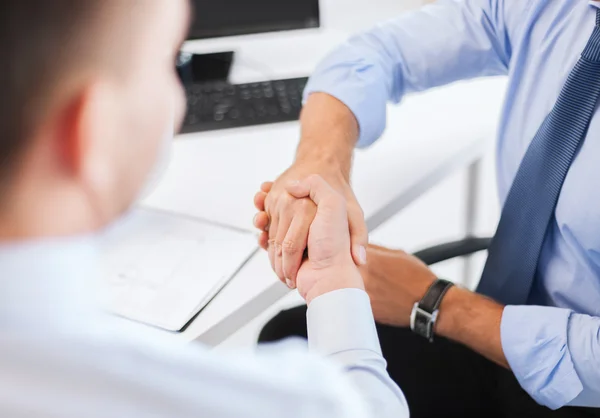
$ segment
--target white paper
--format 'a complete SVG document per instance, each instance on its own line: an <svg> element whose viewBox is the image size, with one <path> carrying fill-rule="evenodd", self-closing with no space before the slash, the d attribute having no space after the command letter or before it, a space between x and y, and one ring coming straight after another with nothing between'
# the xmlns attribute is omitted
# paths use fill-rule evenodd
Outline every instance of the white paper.
<svg viewBox="0 0 600 418"><path fill-rule="evenodd" d="M149 209L139 209L134 211L124 220L107 231L103 243L103 258L109 310L124 317L168 330L179 331L218 293L257 250L256 237L250 233L208 223L191 218Z"/></svg>

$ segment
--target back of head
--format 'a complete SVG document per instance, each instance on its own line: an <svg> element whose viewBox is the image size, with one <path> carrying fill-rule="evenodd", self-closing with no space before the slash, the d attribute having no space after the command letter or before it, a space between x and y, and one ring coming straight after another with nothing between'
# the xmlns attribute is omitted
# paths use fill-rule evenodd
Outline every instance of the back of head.
<svg viewBox="0 0 600 418"><path fill-rule="evenodd" d="M175 58L187 31L188 7L186 0L3 0L0 16L0 191L0 240L7 235L59 235L90 231L108 222L129 206L137 195L159 152L166 127L173 126L173 114L179 119L183 108L182 92L175 69ZM44 206L48 216L75 213L63 226L48 229L43 224L34 231L4 233L6 223L15 224L15 212L32 224L41 216L33 210L33 206ZM63 207L52 207L59 200Z"/></svg>
<svg viewBox="0 0 600 418"><path fill-rule="evenodd" d="M68 75L76 72L78 65L89 58L93 43L92 39L97 39L98 24L110 1L72 0L4 0L0 17L0 53L2 65L0 72L0 85L2 89L0 96L0 147L1 173L3 182L15 164L19 154L23 151L38 125L56 93L57 88Z"/></svg>

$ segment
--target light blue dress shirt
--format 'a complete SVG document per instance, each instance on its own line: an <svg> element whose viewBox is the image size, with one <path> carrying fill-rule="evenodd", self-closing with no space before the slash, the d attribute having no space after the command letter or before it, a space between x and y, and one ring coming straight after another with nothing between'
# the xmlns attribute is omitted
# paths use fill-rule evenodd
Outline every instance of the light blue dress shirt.
<svg viewBox="0 0 600 418"><path fill-rule="evenodd" d="M359 146L368 146L380 136L386 125L386 102L400 102L405 94L443 85L458 80L482 76L509 75L509 85L501 119L497 148L497 169L500 200L504 201L526 149L546 116L553 107L566 80L584 48L594 28L596 13L593 2L578 0L441 0L420 10L383 23L371 30L352 38L338 48L322 62L307 86L306 93L325 92L337 97L353 111L360 125ZM549 236L544 245L537 279L529 306L510 306L505 309L501 329L503 349L519 382L538 403L555 409L565 405L600 406L600 193L598 187L600 156L600 115L598 111L592 120L587 137L566 178Z"/></svg>
<svg viewBox="0 0 600 418"><path fill-rule="evenodd" d="M308 310L309 343L312 354L298 343L267 347L258 352L219 353L198 345L177 343L153 330L106 315L99 307L102 291L97 276L100 270L94 240L90 237L24 244L0 244L0 417L38 417L91 418L124 417L181 418L299 417L408 418L407 404L402 393L386 372L386 363L381 354L368 296L362 290L346 289L332 292L315 299Z"/></svg>

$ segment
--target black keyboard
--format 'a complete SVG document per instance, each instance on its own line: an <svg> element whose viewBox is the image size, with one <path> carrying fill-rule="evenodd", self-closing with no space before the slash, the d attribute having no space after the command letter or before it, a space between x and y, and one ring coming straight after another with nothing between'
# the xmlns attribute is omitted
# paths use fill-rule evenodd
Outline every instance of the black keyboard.
<svg viewBox="0 0 600 418"><path fill-rule="evenodd" d="M307 82L307 78L295 78L254 83L234 85L223 82L215 82L200 84L194 84L186 86L188 108L181 133L188 133L249 126L298 120L302 106L302 94Z"/></svg>

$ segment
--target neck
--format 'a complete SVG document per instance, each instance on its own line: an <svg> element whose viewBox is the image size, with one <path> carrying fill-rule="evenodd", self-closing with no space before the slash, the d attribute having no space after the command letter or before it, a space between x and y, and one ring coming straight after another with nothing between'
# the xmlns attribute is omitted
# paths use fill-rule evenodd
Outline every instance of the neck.
<svg viewBox="0 0 600 418"><path fill-rule="evenodd" d="M0 242L7 241L14 241L33 240L54 237L65 237L90 233L100 228L98 221L82 193L75 187L52 180L29 181L22 179L19 184L15 184L10 192L3 197L5 204L0 212Z"/></svg>

